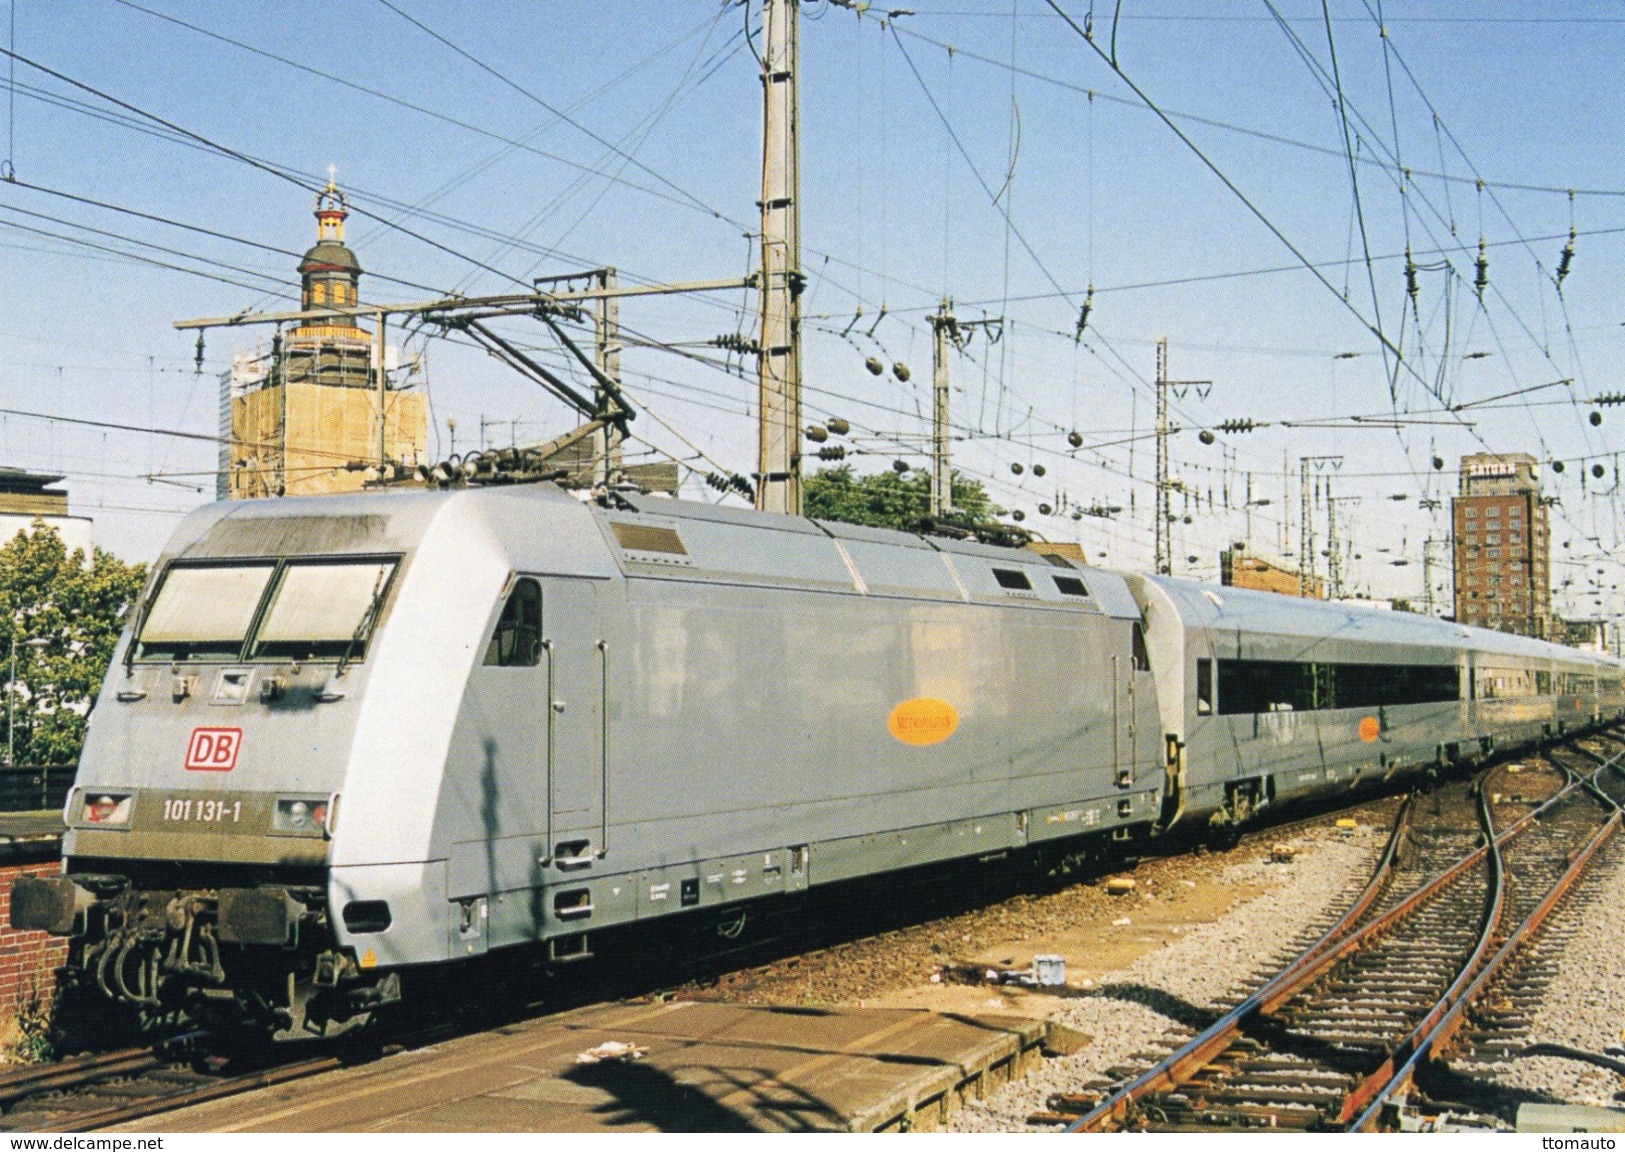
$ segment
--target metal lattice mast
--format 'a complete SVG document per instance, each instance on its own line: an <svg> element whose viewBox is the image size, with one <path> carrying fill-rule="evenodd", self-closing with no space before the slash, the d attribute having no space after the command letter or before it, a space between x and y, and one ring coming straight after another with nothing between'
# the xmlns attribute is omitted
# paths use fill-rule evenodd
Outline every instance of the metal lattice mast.
<svg viewBox="0 0 1625 1152"><path fill-rule="evenodd" d="M603 377L619 384L621 343L618 322L619 299L607 293L619 287L616 268L598 269L595 276L598 286L607 292L596 301L595 320L595 364ZM622 467L621 447L623 432L617 425L609 424L594 433L592 439L594 484L607 484ZM609 412L612 401L605 388L600 384L595 393L600 412Z"/></svg>
<svg viewBox="0 0 1625 1152"><path fill-rule="evenodd" d="M1155 557L1155 571L1160 574L1171 574L1171 554L1169 534L1169 483L1168 442L1169 429L1167 407L1168 382L1167 375L1167 339L1160 336L1157 342L1156 397Z"/></svg>
<svg viewBox="0 0 1625 1152"><path fill-rule="evenodd" d="M1300 597L1314 597L1316 563L1315 558L1314 508L1313 487L1311 481L1312 473L1324 466L1339 467L1342 462L1342 456L1300 456Z"/></svg>
<svg viewBox="0 0 1625 1152"><path fill-rule="evenodd" d="M934 518L952 512L949 409L950 405L949 345L956 335L956 324L951 300L944 298L931 320L933 331L933 456L929 512Z"/></svg>
<svg viewBox="0 0 1625 1152"><path fill-rule="evenodd" d="M1299 596L1306 598L1313 596L1314 574L1314 533L1312 500L1310 480L1310 457L1300 457L1300 522L1299 575L1300 579Z"/></svg>
<svg viewBox="0 0 1625 1152"><path fill-rule="evenodd" d="M1342 571L1337 515L1337 499L1332 494L1329 479L1327 483L1326 500L1328 511L1328 599L1339 599L1343 596Z"/></svg>
<svg viewBox="0 0 1625 1152"><path fill-rule="evenodd" d="M1170 493L1174 485L1169 475L1170 461L1168 441L1171 434L1178 430L1170 422L1168 416L1168 395L1171 388L1178 388L1182 397L1186 388L1196 388L1201 396L1207 396L1206 388L1213 383L1209 380L1169 380L1168 375L1168 351L1166 337L1159 337L1157 343L1157 370L1155 383L1157 406L1156 431L1156 548L1155 567L1159 574L1171 575L1171 522Z"/></svg>
<svg viewBox="0 0 1625 1152"><path fill-rule="evenodd" d="M798 0L763 0L762 38L763 132L761 214L759 449L756 507L799 516L802 511L800 439L801 412L800 293L803 283L800 254L798 106L796 74L798 61Z"/></svg>

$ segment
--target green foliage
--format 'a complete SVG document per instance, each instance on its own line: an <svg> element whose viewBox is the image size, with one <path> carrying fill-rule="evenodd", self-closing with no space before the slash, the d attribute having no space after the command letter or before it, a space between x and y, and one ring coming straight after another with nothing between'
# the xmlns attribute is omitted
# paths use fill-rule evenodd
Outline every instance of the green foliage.
<svg viewBox="0 0 1625 1152"><path fill-rule="evenodd" d="M139 593L146 575L144 565L128 565L98 547L87 565L82 550L69 554L58 532L37 519L29 532L21 532L0 547L0 677L5 678L7 696L0 696L0 740L11 739L17 763L64 764L76 762L85 737L86 715L104 677L128 609ZM15 713L15 732L8 731L8 713ZM15 679L11 677L12 644L15 648Z"/></svg>
<svg viewBox="0 0 1625 1152"><path fill-rule="evenodd" d="M878 527L905 529L928 514L931 480L929 473L889 471L858 476L849 464L821 470L807 478L804 485L804 510L807 517ZM952 502L957 512L968 521L987 521L1004 512L992 503L980 483L955 474L951 478Z"/></svg>

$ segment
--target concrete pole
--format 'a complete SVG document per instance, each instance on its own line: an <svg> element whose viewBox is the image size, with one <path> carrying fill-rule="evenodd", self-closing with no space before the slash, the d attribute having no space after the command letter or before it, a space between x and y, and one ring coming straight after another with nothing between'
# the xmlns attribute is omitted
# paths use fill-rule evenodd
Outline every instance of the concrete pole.
<svg viewBox="0 0 1625 1152"><path fill-rule="evenodd" d="M801 454L801 403L800 294L803 284L800 253L798 105L796 73L798 62L798 0L763 0L762 38L763 130L761 213L759 456L756 507L797 516L802 513Z"/></svg>

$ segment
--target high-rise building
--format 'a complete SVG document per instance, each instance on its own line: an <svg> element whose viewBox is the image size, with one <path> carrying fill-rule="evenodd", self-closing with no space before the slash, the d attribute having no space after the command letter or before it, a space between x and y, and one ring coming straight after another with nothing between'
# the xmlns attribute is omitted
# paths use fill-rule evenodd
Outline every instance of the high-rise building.
<svg viewBox="0 0 1625 1152"><path fill-rule="evenodd" d="M1460 494L1453 500L1455 616L1463 623L1542 638L1552 636L1548 511L1542 499L1537 459L1525 453L1496 454L1484 453L1462 457L1460 468Z"/></svg>
<svg viewBox="0 0 1625 1152"><path fill-rule="evenodd" d="M410 467L426 459L428 418L427 395L399 387L389 376L389 350L376 348L373 333L360 326L352 311L308 321L274 339L269 352L239 355L225 384L222 409L229 409L229 447L224 494L236 499L283 495L315 495L359 490L381 463ZM348 214L344 195L331 181L315 200L318 240L300 262L302 311L359 308L361 265L344 241L344 222Z"/></svg>

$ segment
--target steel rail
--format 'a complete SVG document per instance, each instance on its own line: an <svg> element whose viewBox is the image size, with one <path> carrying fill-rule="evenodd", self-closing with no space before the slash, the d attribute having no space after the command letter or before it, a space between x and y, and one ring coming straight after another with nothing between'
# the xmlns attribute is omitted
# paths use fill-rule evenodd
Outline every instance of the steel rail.
<svg viewBox="0 0 1625 1152"><path fill-rule="evenodd" d="M1489 905L1484 914L1479 938L1455 978L1427 1014L1398 1045L1391 1048L1382 1062L1345 1095L1339 1111L1338 1124L1346 1125L1375 1099L1388 1093L1396 1081L1397 1069L1411 1067L1420 1047L1432 1035L1440 1020L1460 1003L1458 998L1469 984L1493 942L1506 911L1507 901L1506 870L1499 839L1495 836L1493 810L1482 787L1479 794L1481 820L1487 840L1486 846L1489 865ZM1570 772L1571 783L1567 792L1579 782Z"/></svg>
<svg viewBox="0 0 1625 1152"><path fill-rule="evenodd" d="M1602 796L1613 811L1588 843L1571 856L1569 867L1525 920L1508 936L1502 946L1478 973L1469 986L1441 1013L1448 999L1448 993L1429 1015L1429 1024L1413 1033L1410 1055L1363 1103L1360 1113L1339 1116L1347 1131L1374 1132L1384 1111L1398 1093L1409 1087L1418 1066L1446 1045L1465 1021L1465 1011L1515 953L1537 933L1560 901L1569 893L1594 860L1601 847L1619 831L1625 812L1617 802ZM1586 780L1587 785L1601 771L1601 767Z"/></svg>
<svg viewBox="0 0 1625 1152"><path fill-rule="evenodd" d="M1232 1043L1243 1022L1258 1011L1263 999L1326 948L1331 946L1374 902L1392 874L1414 799L1408 795L1396 815L1393 829L1372 877L1343 917L1259 990L1220 1018L1176 1052L1097 1105L1095 1109L1065 1129L1067 1133L1101 1131L1107 1123L1124 1120L1140 1099L1155 1092L1177 1087Z"/></svg>
<svg viewBox="0 0 1625 1152"><path fill-rule="evenodd" d="M153 1054L150 1048L136 1048L69 1059L55 1064L29 1066L0 1074L0 1106L9 1107L19 1101L35 1094L91 1083L115 1076L136 1074L166 1065L168 1061Z"/></svg>
<svg viewBox="0 0 1625 1152"><path fill-rule="evenodd" d="M1337 939L1364 908L1352 909L1339 923L1259 990L1191 1041L1127 1085L1119 1089L1066 1129L1066 1133L1097 1132L1126 1119L1141 1100L1155 1092L1177 1088L1238 1038L1248 1020L1271 1013L1321 977L1334 964L1361 949L1484 860L1489 853L1526 832L1537 819L1579 787L1578 781L1571 783L1504 831L1486 842L1376 920L1348 937ZM1392 864L1386 856L1371 884L1375 886ZM1372 885L1368 885L1360 900L1368 906ZM1484 799L1481 779L1479 786L1481 806ZM1400 831L1397 823L1392 848Z"/></svg>
<svg viewBox="0 0 1625 1152"><path fill-rule="evenodd" d="M64 1117L56 1122L32 1130L41 1133L70 1133L96 1130L261 1088L269 1087L344 1067L346 1062L335 1056L321 1056L266 1070L229 1077L215 1083L114 1107Z"/></svg>

